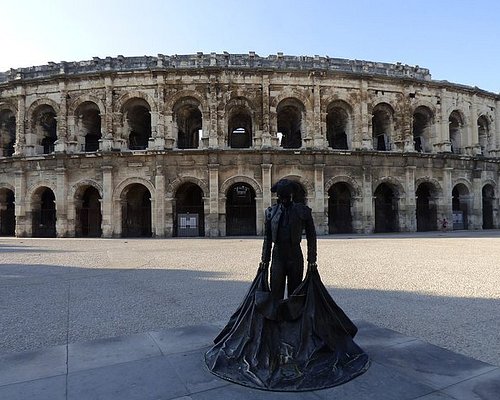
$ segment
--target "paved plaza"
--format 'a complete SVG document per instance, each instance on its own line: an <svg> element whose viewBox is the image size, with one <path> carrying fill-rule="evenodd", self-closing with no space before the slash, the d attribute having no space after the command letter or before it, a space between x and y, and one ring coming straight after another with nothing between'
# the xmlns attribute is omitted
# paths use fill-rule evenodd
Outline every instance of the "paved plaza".
<svg viewBox="0 0 500 400"><path fill-rule="evenodd" d="M264 392L239 387L217 379L202 368L202 352L240 302L256 272L262 243L260 238L184 239L27 239L0 238L0 398L5 399L119 399L283 398L289 394ZM500 273L500 231L417 234L320 237L318 243L318 265L323 281L335 300L358 325L361 330L356 340L372 356L372 367L364 376L337 388L292 396L301 399L335 398L434 399L498 399L500 395Z"/></svg>

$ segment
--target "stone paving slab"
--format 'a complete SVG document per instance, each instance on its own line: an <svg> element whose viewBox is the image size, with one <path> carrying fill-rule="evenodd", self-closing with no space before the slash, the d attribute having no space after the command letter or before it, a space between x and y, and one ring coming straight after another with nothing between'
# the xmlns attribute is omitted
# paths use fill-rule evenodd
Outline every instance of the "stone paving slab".
<svg viewBox="0 0 500 400"><path fill-rule="evenodd" d="M500 396L500 368L441 348L361 320L355 320L360 332L355 340L371 356L372 364L368 371L359 377L343 385L320 391L291 393L261 391L233 384L218 378L209 372L203 362L203 356L221 327L220 323L175 328L161 331L53 347L42 351L12 354L0 358L0 400L100 400L145 400L168 399L185 400L222 399L334 399L435 400L498 400Z"/></svg>

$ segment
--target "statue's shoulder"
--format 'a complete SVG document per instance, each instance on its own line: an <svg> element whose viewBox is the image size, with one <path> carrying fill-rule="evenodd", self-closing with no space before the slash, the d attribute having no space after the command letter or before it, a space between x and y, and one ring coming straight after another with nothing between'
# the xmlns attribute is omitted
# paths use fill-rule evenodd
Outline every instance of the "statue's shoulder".
<svg viewBox="0 0 500 400"><path fill-rule="evenodd" d="M301 219L306 219L312 216L312 212L311 208L301 203L294 203L294 207L296 210Z"/></svg>
<svg viewBox="0 0 500 400"><path fill-rule="evenodd" d="M267 208L265 212L265 215L266 219L272 219L272 218L276 212L278 208L278 204L274 204L274 205Z"/></svg>

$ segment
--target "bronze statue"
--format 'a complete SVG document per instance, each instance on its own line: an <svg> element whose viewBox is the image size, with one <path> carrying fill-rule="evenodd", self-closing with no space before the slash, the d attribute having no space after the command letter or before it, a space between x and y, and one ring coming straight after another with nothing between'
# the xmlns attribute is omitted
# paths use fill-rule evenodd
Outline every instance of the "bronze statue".
<svg viewBox="0 0 500 400"><path fill-rule="evenodd" d="M282 179L271 189L277 193L278 203L266 210L265 235L261 262L255 278L246 296L223 330L214 340L214 345L205 355L205 362L209 370L217 376L232 382L259 389L281 391L301 391L321 389L345 383L366 371L369 366L369 357L352 341L358 329L331 297L321 281L316 264L316 236L310 208L302 204L293 201L296 197L296 183ZM305 279L302 281L304 262L300 246L303 229L306 233L308 267ZM288 280L288 297L284 299L285 280ZM268 271L272 253L270 287L268 280Z"/></svg>

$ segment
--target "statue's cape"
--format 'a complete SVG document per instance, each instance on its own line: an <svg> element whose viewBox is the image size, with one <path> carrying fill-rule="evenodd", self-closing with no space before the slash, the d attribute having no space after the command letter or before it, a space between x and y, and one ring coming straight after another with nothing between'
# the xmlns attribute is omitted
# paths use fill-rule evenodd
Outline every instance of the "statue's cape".
<svg viewBox="0 0 500 400"><path fill-rule="evenodd" d="M210 371L221 378L244 385L261 389L281 391L299 391L320 389L345 383L366 371L369 365L369 357L352 341L358 330L355 325L334 301L321 281L318 270L308 271L303 282L288 299L278 301L271 296L268 283L268 271L260 269L243 301L219 335L214 340L215 345L205 354L205 361Z"/></svg>

